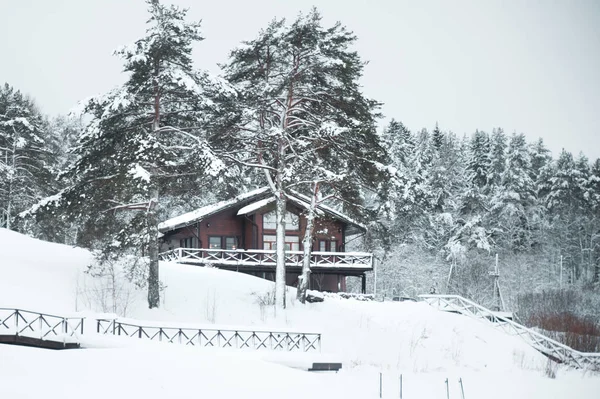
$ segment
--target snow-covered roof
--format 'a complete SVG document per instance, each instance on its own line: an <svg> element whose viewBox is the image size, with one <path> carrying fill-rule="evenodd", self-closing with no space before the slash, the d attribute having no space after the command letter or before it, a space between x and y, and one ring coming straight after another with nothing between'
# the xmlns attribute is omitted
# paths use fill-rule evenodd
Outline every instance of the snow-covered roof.
<svg viewBox="0 0 600 399"><path fill-rule="evenodd" d="M220 201L220 202L202 207L190 212L183 214L167 220L159 224L159 231L164 232L177 229L202 220L216 213L234 206L243 201L251 199L257 196L265 194L269 191L268 186L239 195L229 200Z"/></svg>
<svg viewBox="0 0 600 399"><path fill-rule="evenodd" d="M367 230L366 226L359 222L336 210L328 206L321 204L317 205L317 209L329 214L342 221L348 224L353 225L359 228L364 231ZM297 197L298 201L304 204L304 207L309 207L310 199L306 196L296 191L292 191L293 196Z"/></svg>
<svg viewBox="0 0 600 399"><path fill-rule="evenodd" d="M275 201L275 197L269 197L267 198L266 198L250 204L240 209L237 213L237 215L242 215L251 214L257 210L262 208L271 203Z"/></svg>
<svg viewBox="0 0 600 399"><path fill-rule="evenodd" d="M209 205L170 219L159 224L159 232L165 232L181 228L200 221L215 214L245 202L251 202L238 210L237 215L245 215L250 214L270 204L275 201L274 196L269 195L270 187L264 187L240 195L228 200ZM320 216L327 214L349 225L356 227L364 232L367 228L362 224L334 209L325 205L319 204L316 210L317 215ZM308 209L310 206L310 199L300 193L293 191L287 196L290 202L303 209Z"/></svg>

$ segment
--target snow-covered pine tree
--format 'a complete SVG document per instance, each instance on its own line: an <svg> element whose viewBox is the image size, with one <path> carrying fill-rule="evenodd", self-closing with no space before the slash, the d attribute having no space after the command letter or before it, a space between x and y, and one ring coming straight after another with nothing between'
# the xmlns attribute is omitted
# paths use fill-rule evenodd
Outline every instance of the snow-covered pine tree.
<svg viewBox="0 0 600 399"><path fill-rule="evenodd" d="M436 123L435 127L432 133L432 142L433 146L436 151L440 151L444 143L444 134L439 128L439 126L437 122Z"/></svg>
<svg viewBox="0 0 600 399"><path fill-rule="evenodd" d="M491 180L492 164L490 156L490 142L489 135L483 131L477 130L472 137L470 145L470 158L468 164L469 168L472 172L472 176L471 180L474 186L486 192Z"/></svg>
<svg viewBox="0 0 600 399"><path fill-rule="evenodd" d="M186 11L174 6L165 6L154 0L147 0L149 14L146 35L131 45L120 48L114 53L123 59L127 82L106 94L93 98L84 103L84 111L92 117L75 150L76 160L67 173L75 182L53 200L73 214L95 215L94 224L108 228L103 234L109 236L108 247L114 249L143 248L149 262L147 277L149 308L159 307L158 248L158 216L160 197L175 180L179 181L185 177L214 176L221 170L222 165L208 146L203 127L205 116L213 103L206 96L228 96L227 85L193 69L191 56L192 45L202 39L199 22L185 22ZM114 213L120 211L135 211L126 213Z"/></svg>
<svg viewBox="0 0 600 399"><path fill-rule="evenodd" d="M9 229L16 229L15 219L19 213L27 209L46 195L49 191L52 173L53 155L50 147L46 120L31 100L6 83L0 90L0 226Z"/></svg>
<svg viewBox="0 0 600 399"><path fill-rule="evenodd" d="M600 159L597 159L591 166L588 186L589 190L589 205L594 219L600 220ZM600 283L600 243L597 234L592 241L591 246L594 265L594 270L592 282L596 284Z"/></svg>
<svg viewBox="0 0 600 399"><path fill-rule="evenodd" d="M461 194L460 199L460 203L461 215L469 217L477 216L481 221L487 213L489 206L489 196L491 177L490 139L487 133L477 130L473 135L468 145L467 158L468 183Z"/></svg>
<svg viewBox="0 0 600 399"><path fill-rule="evenodd" d="M83 131L84 127L81 118L57 116L48 123L47 146L52 154L53 160L50 170L52 177L47 183L49 193L56 193L68 187L71 182L64 176L60 177L62 171L66 170L76 159L72 151L78 138ZM74 221L62 214L50 212L37 212L37 207L35 206L19 214L20 221L27 226L27 233L44 240L63 243L76 246L79 226L83 225L83 220Z"/></svg>
<svg viewBox="0 0 600 399"><path fill-rule="evenodd" d="M305 160L313 156L326 157L327 153L350 132L360 132L372 129L373 113L378 104L364 97L357 82L364 65L357 53L349 48L357 38L339 23L330 28L323 28L318 10L314 9L306 15L301 15L289 26L284 20L275 20L253 40L247 41L233 50L227 63L223 68L228 81L237 88L240 97L230 105L237 115L224 130L224 137L235 150L233 161L251 168L261 168L276 199L277 241L276 295L276 308L285 308L285 227L286 193L290 185L296 182L300 168L306 168ZM360 146L361 142L355 139L354 146Z"/></svg>
<svg viewBox="0 0 600 399"><path fill-rule="evenodd" d="M595 215L600 216L600 157L591 165L588 184L589 200L590 206Z"/></svg>
<svg viewBox="0 0 600 399"><path fill-rule="evenodd" d="M501 176L500 186L496 188L492 203L492 213L497 216L496 225L504 239L503 241L507 248L517 251L527 250L531 243L529 235L529 222L531 210L535 203L535 188L531 176L531 162L524 134L512 134L506 155L506 167Z"/></svg>
<svg viewBox="0 0 600 399"><path fill-rule="evenodd" d="M490 183L494 187L498 187L501 183L502 178L506 165L506 160L507 138L502 128L494 128L490 140L491 141L490 145L491 179Z"/></svg>
<svg viewBox="0 0 600 399"><path fill-rule="evenodd" d="M578 172L572 154L563 149L556 162L554 174L549 180L548 191L545 200L545 204L549 211L556 213L571 211L578 204L575 195L577 191L578 177Z"/></svg>
<svg viewBox="0 0 600 399"><path fill-rule="evenodd" d="M409 159L413 153L415 144L411 133L402 122L392 119L384 129L382 138L393 166L400 171L408 169L409 165Z"/></svg>

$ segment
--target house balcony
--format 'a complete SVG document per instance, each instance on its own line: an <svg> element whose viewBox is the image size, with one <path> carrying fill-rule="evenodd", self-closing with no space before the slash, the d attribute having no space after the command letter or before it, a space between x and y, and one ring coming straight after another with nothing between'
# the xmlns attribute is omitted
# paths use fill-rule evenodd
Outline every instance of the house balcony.
<svg viewBox="0 0 600 399"><path fill-rule="evenodd" d="M249 271L274 271L276 266L276 250L268 250L251 249L247 250L239 249L232 250L193 248L177 248L159 254L159 260L164 261L170 261L185 264L204 266L211 266L230 270ZM373 270L373 254L362 252L312 252L310 265L313 272L322 273L342 273L346 275L360 275L367 271ZM285 256L286 268L291 271L301 270L303 261L303 251L286 251Z"/></svg>

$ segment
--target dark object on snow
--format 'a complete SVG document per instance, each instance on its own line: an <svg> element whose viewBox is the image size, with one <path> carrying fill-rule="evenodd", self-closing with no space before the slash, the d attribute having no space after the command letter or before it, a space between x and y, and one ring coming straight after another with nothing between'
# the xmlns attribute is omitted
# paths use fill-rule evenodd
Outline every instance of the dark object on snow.
<svg viewBox="0 0 600 399"><path fill-rule="evenodd" d="M307 302L312 303L322 302L324 301L324 297L321 295L315 295L311 293L307 293L306 300Z"/></svg>
<svg viewBox="0 0 600 399"><path fill-rule="evenodd" d="M399 297L397 296L392 298L392 301L396 301L400 302L409 301L417 302L417 300L413 298L407 297Z"/></svg>
<svg viewBox="0 0 600 399"><path fill-rule="evenodd" d="M371 294L363 294L351 293L343 292L340 292L336 293L326 294L326 296L332 297L336 297L346 299L354 299L360 301L373 301L375 297Z"/></svg>
<svg viewBox="0 0 600 399"><path fill-rule="evenodd" d="M9 344L23 346L35 347L39 348L60 350L63 349L75 349L80 348L80 343L67 343L60 341L55 341L46 339L36 338L18 335L0 335L0 344Z"/></svg>
<svg viewBox="0 0 600 399"><path fill-rule="evenodd" d="M312 368L308 369L308 371L339 371L342 367L342 363L313 363Z"/></svg>

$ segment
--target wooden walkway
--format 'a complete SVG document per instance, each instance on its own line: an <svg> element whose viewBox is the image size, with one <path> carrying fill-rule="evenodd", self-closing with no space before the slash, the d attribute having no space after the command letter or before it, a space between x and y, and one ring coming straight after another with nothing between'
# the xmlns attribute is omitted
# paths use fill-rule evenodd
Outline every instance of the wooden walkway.
<svg viewBox="0 0 600 399"><path fill-rule="evenodd" d="M80 347L80 344L77 342L70 342L56 341L49 339L43 339L25 336L15 335L0 335L0 344L7 344L40 348L60 350L63 349L75 349Z"/></svg>
<svg viewBox="0 0 600 399"><path fill-rule="evenodd" d="M510 335L515 335L521 338L534 348L553 360L560 363L564 363L576 368L583 369L588 369L594 371L600 371L600 353L587 353L578 351L571 348L522 325L514 321L460 296L456 295L420 295L421 299L440 310L450 312L459 313L484 322L490 323L495 327Z"/></svg>
<svg viewBox="0 0 600 399"><path fill-rule="evenodd" d="M80 347L78 334L83 334L84 318L70 318L18 309L10 308L0 308L0 344L7 344L52 349L72 349Z"/></svg>

